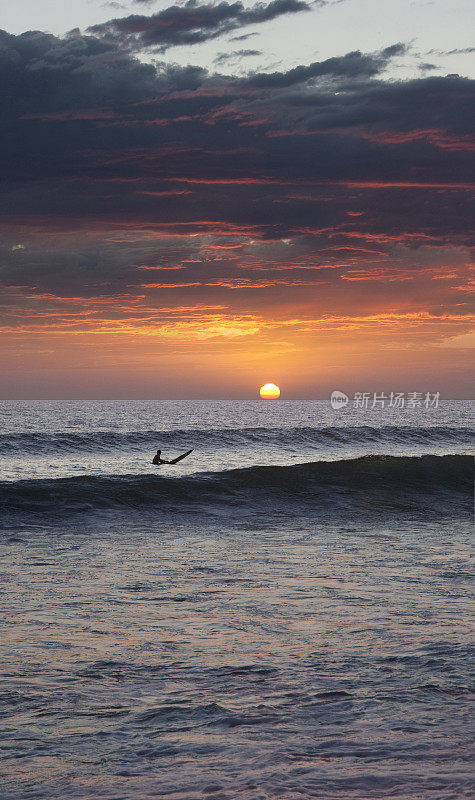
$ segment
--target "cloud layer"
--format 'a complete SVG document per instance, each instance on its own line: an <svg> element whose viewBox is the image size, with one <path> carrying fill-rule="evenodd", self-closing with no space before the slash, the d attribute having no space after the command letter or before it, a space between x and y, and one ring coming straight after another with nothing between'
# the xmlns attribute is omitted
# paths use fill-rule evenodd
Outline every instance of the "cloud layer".
<svg viewBox="0 0 475 800"><path fill-rule="evenodd" d="M93 26L89 30L91 34L136 50L152 48L159 52L165 52L169 47L200 44L247 26L265 23L284 15L310 10L311 6L303 0L272 0L267 4L261 2L249 7L240 2L229 3L224 0L215 4L200 4L193 0L189 0L183 5L171 6L150 16L133 14L127 17L113 19L105 23Z"/></svg>
<svg viewBox="0 0 475 800"><path fill-rule="evenodd" d="M245 8L240 4L174 6L150 17L134 16L61 38L35 31L16 36L0 32L0 61L4 80L0 86L2 199L3 213L0 281L3 287L3 333L12 347L20 335L33 343L37 338L80 337L106 337L101 358L119 341L127 364L150 350L133 351L132 339L150 337L163 355L170 343L191 352L198 341L235 343L242 355L243 341L264 359L292 352L298 362L324 339L342 353L359 337L365 353L378 344L384 349L439 348L443 341L465 341L471 318L469 269L472 237L474 82L456 75L399 81L385 79L387 66L407 52L400 42L373 53L353 52L287 70L231 76L210 73L200 67L142 63L132 51L198 41L306 7L306 3L280 0Z"/></svg>

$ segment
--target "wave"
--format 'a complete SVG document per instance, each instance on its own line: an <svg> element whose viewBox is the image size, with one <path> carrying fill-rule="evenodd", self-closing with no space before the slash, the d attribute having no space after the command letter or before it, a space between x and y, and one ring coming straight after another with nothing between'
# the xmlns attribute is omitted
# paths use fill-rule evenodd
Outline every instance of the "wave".
<svg viewBox="0 0 475 800"><path fill-rule="evenodd" d="M425 455L420 457L372 456L336 461L320 461L288 466L260 466L175 478L156 475L96 476L83 476L50 480L26 480L13 483L0 483L0 508L6 521L13 515L34 515L49 521L68 515L108 510L153 511L174 511L191 508L212 510L220 506L240 506L290 510L295 503L318 509L348 507L362 509L371 514L382 508L386 510L419 507L424 514L431 508L441 511L465 498L464 508L468 508L473 490L474 459L470 456L449 455L443 456Z"/></svg>
<svg viewBox="0 0 475 800"><path fill-rule="evenodd" d="M429 446L463 447L465 451L475 444L475 434L470 428L393 426L374 427L370 426L348 427L277 427L273 428L261 427L230 429L202 429L156 430L121 432L106 431L78 432L25 432L0 435L0 454L24 453L52 455L79 452L106 452L114 450L134 450L153 449L159 446L196 447L210 445L214 448L256 445L282 447L358 445Z"/></svg>

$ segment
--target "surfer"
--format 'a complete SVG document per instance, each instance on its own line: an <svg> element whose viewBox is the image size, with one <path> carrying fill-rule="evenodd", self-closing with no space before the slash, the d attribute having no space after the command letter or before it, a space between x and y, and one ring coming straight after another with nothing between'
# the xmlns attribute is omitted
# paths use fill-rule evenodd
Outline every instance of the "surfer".
<svg viewBox="0 0 475 800"><path fill-rule="evenodd" d="M152 463L158 466L164 464L168 464L175 465L193 452L193 448L188 451L169 461L165 460L161 458L161 450L157 450L157 452L153 459Z"/></svg>
<svg viewBox="0 0 475 800"><path fill-rule="evenodd" d="M161 459L161 450L157 450L157 452L153 459L152 463L155 465L168 464L169 462L165 460Z"/></svg>

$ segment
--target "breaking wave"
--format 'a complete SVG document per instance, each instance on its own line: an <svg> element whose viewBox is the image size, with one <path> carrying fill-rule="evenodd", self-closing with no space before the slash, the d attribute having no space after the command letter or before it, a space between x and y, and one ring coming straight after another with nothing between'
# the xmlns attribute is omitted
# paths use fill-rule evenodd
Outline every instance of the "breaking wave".
<svg viewBox="0 0 475 800"><path fill-rule="evenodd" d="M48 480L27 480L0 484L0 510L7 523L10 516L24 515L27 520L33 515L49 522L64 516L111 510L143 512L150 511L174 511L194 508L211 512L221 506L256 506L277 511L292 509L296 503L308 508L323 509L360 508L372 514L378 509L393 510L414 507L422 510L437 509L440 514L450 506L461 502L468 509L473 489L474 458L465 455L381 456L372 455L348 460L312 462L289 466L260 466L175 478L158 475L86 476Z"/></svg>

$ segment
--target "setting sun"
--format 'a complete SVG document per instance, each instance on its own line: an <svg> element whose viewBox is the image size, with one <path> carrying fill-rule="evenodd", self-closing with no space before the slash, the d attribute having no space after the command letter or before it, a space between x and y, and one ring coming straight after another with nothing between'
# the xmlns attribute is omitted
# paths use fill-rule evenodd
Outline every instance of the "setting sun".
<svg viewBox="0 0 475 800"><path fill-rule="evenodd" d="M268 399L276 399L280 397L280 388L276 385L272 383L267 383L261 387L259 393L261 398Z"/></svg>

